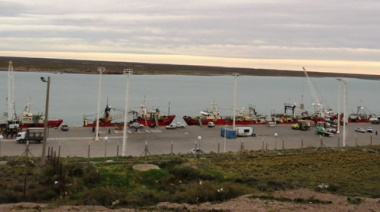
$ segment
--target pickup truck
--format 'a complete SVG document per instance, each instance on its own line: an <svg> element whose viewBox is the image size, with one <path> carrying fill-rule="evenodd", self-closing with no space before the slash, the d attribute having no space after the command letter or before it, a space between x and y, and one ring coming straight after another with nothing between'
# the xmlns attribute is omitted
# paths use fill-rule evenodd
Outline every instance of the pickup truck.
<svg viewBox="0 0 380 212"><path fill-rule="evenodd" d="M185 128L185 124L184 124L180 122L176 122L177 129L178 128Z"/></svg>
<svg viewBox="0 0 380 212"><path fill-rule="evenodd" d="M185 128L185 125L180 122L175 122L177 123L171 123L170 125L166 126L166 129L172 129L181 128Z"/></svg>

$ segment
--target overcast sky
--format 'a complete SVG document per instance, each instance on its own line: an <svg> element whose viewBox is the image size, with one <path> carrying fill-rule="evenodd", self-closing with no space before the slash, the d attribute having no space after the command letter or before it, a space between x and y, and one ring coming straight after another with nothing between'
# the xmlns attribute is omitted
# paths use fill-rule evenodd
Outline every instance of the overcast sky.
<svg viewBox="0 0 380 212"><path fill-rule="evenodd" d="M196 0L94 0L90 1L68 0L43 1L39 0L28 1L22 0L0 0L0 56L15 56L101 60L135 62L208 65L217 66L302 70L302 66L309 70L317 71L380 74L380 0L319 0L315 1L299 0L218 0L212 1Z"/></svg>

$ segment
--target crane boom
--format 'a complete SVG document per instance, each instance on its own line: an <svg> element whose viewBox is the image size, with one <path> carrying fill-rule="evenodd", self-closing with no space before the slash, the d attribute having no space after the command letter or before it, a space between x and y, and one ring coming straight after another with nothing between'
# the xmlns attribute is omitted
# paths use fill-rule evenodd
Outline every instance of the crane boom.
<svg viewBox="0 0 380 212"><path fill-rule="evenodd" d="M321 100L321 97L315 86L308 75L305 68L303 67L302 67L307 80L308 85L311 93L312 94L313 102L312 102L314 113L318 113L322 115L323 115L325 109Z"/></svg>

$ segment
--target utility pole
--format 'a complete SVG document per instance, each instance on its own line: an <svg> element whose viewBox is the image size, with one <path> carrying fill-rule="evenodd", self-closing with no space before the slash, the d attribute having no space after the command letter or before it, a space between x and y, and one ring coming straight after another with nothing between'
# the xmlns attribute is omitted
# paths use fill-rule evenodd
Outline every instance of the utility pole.
<svg viewBox="0 0 380 212"><path fill-rule="evenodd" d="M10 121L15 121L17 118L15 110L14 91L14 82L13 69L13 65L12 61L9 61L8 74L8 98L7 96L8 109L7 120Z"/></svg>
<svg viewBox="0 0 380 212"><path fill-rule="evenodd" d="M47 83L46 101L45 109L44 126L44 130L43 143L42 148L41 163L39 164L44 165L45 165L46 146L47 140L48 120L49 102L50 84L50 76L48 76L47 80L43 77L41 77L41 81Z"/></svg>
<svg viewBox="0 0 380 212"><path fill-rule="evenodd" d="M96 133L95 137L95 141L98 141L99 139L99 121L100 117L99 116L100 110L100 106L101 90L101 80L102 74L105 70L105 68L103 67L98 67L98 69L97 69L99 73L99 80L98 95L97 110L96 125L96 129L95 133Z"/></svg>
<svg viewBox="0 0 380 212"><path fill-rule="evenodd" d="M124 120L123 137L122 151L122 155L123 157L126 156L126 152L127 138L128 138L127 133L127 125L128 107L128 103L129 87L129 83L130 75L133 74L133 69L124 69L124 73L126 76L126 86L125 103Z"/></svg>
<svg viewBox="0 0 380 212"><path fill-rule="evenodd" d="M237 78L239 75L239 73L234 73L235 80L234 81L234 97L233 112L233 130L235 130L235 122L236 116L235 118L236 114L236 103L237 87Z"/></svg>

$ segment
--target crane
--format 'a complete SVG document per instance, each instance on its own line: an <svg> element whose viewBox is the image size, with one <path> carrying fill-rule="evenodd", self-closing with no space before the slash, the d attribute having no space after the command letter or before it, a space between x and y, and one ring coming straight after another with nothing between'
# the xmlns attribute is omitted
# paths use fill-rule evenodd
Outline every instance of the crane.
<svg viewBox="0 0 380 212"><path fill-rule="evenodd" d="M312 103L314 112L313 110L314 115L315 114L318 114L319 116L324 117L325 113L328 113L326 112L330 110L329 109L324 107L323 103L321 99L322 99L321 95L320 95L315 86L308 75L305 68L303 67L302 67L307 80L308 85L310 89L311 94L312 94L313 101Z"/></svg>

